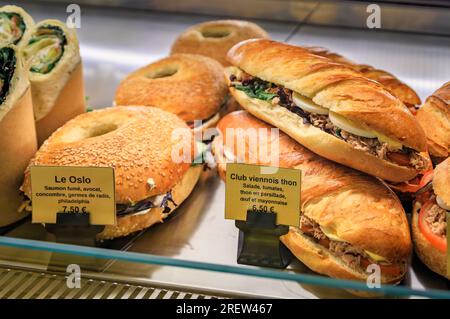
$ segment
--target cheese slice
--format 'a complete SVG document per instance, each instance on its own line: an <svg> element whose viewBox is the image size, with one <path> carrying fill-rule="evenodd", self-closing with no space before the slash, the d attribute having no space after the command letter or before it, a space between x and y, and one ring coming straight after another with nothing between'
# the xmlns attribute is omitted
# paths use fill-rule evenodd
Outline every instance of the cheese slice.
<svg viewBox="0 0 450 319"><path fill-rule="evenodd" d="M380 262L387 261L386 258L385 258L381 256L366 250L364 250L366 254L370 256L374 261Z"/></svg>
<svg viewBox="0 0 450 319"><path fill-rule="evenodd" d="M346 131L356 135L368 138L375 138L376 136L371 130L344 117L333 112L330 112L329 117L331 122L336 126Z"/></svg>
<svg viewBox="0 0 450 319"><path fill-rule="evenodd" d="M324 226L320 226L320 228L325 235L330 239L332 240L341 242L345 242L346 241L340 238L336 235L335 234L331 229Z"/></svg>
<svg viewBox="0 0 450 319"><path fill-rule="evenodd" d="M394 150L400 150L403 148L403 144L388 137L380 133L374 131L374 133L378 139L379 141L384 142L388 144L389 150L393 151Z"/></svg>
<svg viewBox="0 0 450 319"><path fill-rule="evenodd" d="M443 199L438 196L436 196L436 201L438 205L439 206L443 209L449 211L450 211L450 206L446 204L443 200Z"/></svg>
<svg viewBox="0 0 450 319"><path fill-rule="evenodd" d="M387 143L390 150L395 150L402 149L403 145L399 142L392 139L383 134L370 129L363 125L354 122L340 115L330 111L329 117L331 122L338 127L342 129L355 135L364 137L369 138L377 138L379 141Z"/></svg>
<svg viewBox="0 0 450 319"><path fill-rule="evenodd" d="M311 113L327 115L329 113L329 109L322 107L315 103L310 99L298 93L294 92L293 91L292 98L293 102L299 107L304 110Z"/></svg>
<svg viewBox="0 0 450 319"><path fill-rule="evenodd" d="M346 241L336 235L331 229L324 226L320 226L321 229L324 234L330 239L334 241L345 242L347 242ZM374 260L374 261L379 262L387 261L386 258L366 250L363 251Z"/></svg>

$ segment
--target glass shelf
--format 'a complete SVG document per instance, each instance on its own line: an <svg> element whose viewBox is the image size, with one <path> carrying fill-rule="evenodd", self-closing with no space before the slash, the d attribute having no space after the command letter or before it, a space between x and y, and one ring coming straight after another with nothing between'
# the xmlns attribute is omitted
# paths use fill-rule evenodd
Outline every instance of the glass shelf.
<svg viewBox="0 0 450 319"><path fill-rule="evenodd" d="M399 286L383 285L379 288L369 288L365 283L348 280L339 280L317 275L303 274L288 270L283 271L238 265L234 266L186 260L153 255L101 248L62 244L49 242L7 237L0 237L0 252L2 256L3 262L5 262L5 247L11 247L10 253L18 251L14 249L42 252L38 255L42 258L42 253L47 253L62 254L66 256L63 260L67 265L74 262L72 258L78 256L87 257L80 265L81 269L94 260L111 260L144 265L162 266L191 269L212 272L240 275L247 277L256 277L295 282L306 285L318 286L332 289L336 288L341 289L362 291L381 296L409 297L450 298L450 291L438 290L433 289L427 290L421 290L403 286ZM30 263L29 259L25 262ZM92 268L92 265L86 268Z"/></svg>

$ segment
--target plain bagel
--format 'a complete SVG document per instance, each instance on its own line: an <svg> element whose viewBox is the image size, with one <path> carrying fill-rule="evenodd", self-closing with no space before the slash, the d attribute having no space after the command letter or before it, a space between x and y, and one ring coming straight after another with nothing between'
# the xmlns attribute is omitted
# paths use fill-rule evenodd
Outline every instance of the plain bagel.
<svg viewBox="0 0 450 319"><path fill-rule="evenodd" d="M236 44L244 40L255 38L269 38L268 33L256 24L247 21L237 20L219 20L201 23L193 26L188 29L179 36L174 43L171 50L171 54L182 53L202 54L218 61L225 66L231 65L226 59L226 55L229 49Z"/></svg>
<svg viewBox="0 0 450 319"><path fill-rule="evenodd" d="M201 166L190 166L195 150L192 146L192 133L183 121L173 114L153 107L113 107L82 114L67 123L53 134L42 146L29 165L68 166L94 166L115 167L115 179L116 203L118 215L116 226L106 226L98 239L107 239L123 236L146 228L157 222L162 222L165 217L184 201L197 182L201 171ZM172 147L191 149L191 154L186 154L181 162L172 160ZM25 172L25 178L22 189L27 197L31 198L31 181L29 167ZM163 206L156 205L154 199L170 193L171 197L169 211L165 210ZM173 130L184 129L189 138L179 139L172 138ZM152 205L143 205L151 201Z"/></svg>
<svg viewBox="0 0 450 319"><path fill-rule="evenodd" d="M204 126L214 126L219 119L219 112L221 107L226 101L228 90L222 66L216 61L204 56L189 54L178 54L154 62L131 73L120 83L115 96L115 104L123 106L135 105L152 106L160 108L175 114L192 126L195 120L202 120Z"/></svg>

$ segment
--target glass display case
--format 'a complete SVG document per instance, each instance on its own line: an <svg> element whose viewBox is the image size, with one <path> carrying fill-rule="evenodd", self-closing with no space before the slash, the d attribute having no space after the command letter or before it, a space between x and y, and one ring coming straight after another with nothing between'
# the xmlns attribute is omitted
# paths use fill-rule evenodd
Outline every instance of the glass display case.
<svg viewBox="0 0 450 319"><path fill-rule="evenodd" d="M242 265L236 263L238 231L233 221L224 219L225 186L214 169L206 169L191 196L164 222L130 236L91 245L86 244L72 245L57 242L56 238L40 224L32 224L29 218L1 229L0 244L0 298L288 298L355 298L354 291L364 292L367 296L395 298L450 298L450 282L430 271L414 256L405 279L398 286L384 285L373 290L363 282L334 279L316 274L294 258L291 264L284 270ZM268 8L258 13L242 9L242 14L230 10L218 11L222 6L216 2L195 13L199 4L195 1L178 2L156 1L147 7L138 1L123 1L120 5L106 6L100 0L95 7L81 2L81 27L77 30L84 67L85 87L88 106L94 109L111 106L118 83L131 71L169 54L171 45L178 34L193 24L225 17L245 18L256 22L266 30L273 39L296 45L324 46L347 57L388 70L416 89L422 100L450 78L450 9L439 1L428 7L395 5L386 9L386 29L374 30L356 27L361 2L355 1L354 19L346 17L343 8L331 10L335 5L330 2L327 9L316 11L318 4L314 1L287 1L291 9L288 17L268 11L274 6L273 1L266 1ZM13 1L28 11L36 21L48 18L67 19L65 2ZM68 265L80 265L82 289L72 290L67 288ZM422 24L410 25L399 18L395 24L392 17L403 17L407 12L423 13ZM343 25L350 20L354 25Z"/></svg>

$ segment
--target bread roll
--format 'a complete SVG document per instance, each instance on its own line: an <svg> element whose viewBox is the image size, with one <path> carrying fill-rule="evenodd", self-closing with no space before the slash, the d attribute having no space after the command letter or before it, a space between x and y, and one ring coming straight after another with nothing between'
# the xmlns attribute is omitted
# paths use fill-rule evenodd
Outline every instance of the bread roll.
<svg viewBox="0 0 450 319"><path fill-rule="evenodd" d="M247 40L233 47L228 54L228 58L236 67L227 68L231 86L230 91L241 106L257 117L279 128L306 147L324 157L389 181L400 182L412 179L428 165L428 159L425 155L426 141L423 130L404 104L387 91L381 84L366 78L360 73L347 66L313 54L306 49L267 40ZM300 96L315 108L327 114L319 118L315 112L307 112L292 101L295 95ZM259 88L249 86L244 83L257 83ZM264 91L261 98L261 85L265 85ZM258 94L244 90L259 90ZM341 124L337 124L333 119L340 119ZM350 126L358 132L350 131ZM285 98L287 105L282 105ZM346 133L346 137L338 132Z"/></svg>
<svg viewBox="0 0 450 319"><path fill-rule="evenodd" d="M427 139L429 153L440 161L450 156L450 82L447 82L440 88L430 96L426 100L423 106L419 110L417 114L417 119L425 131Z"/></svg>
<svg viewBox="0 0 450 319"><path fill-rule="evenodd" d="M190 54L176 54L152 63L129 74L118 86L115 96L115 104L120 106L137 105L152 106L160 108L175 114L185 121L193 128L196 121L202 121L202 129L214 127L219 119L221 108L225 106L228 89L222 66L216 61L205 56Z"/></svg>
<svg viewBox="0 0 450 319"><path fill-rule="evenodd" d="M198 54L204 55L214 59L224 66L230 65L226 59L226 55L229 49L234 45L244 40L255 38L269 38L267 32L254 23L240 20L218 20L216 21L210 21L198 24L191 27L181 34L172 45L171 54L183 53Z"/></svg>

